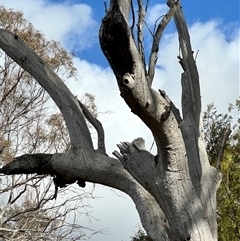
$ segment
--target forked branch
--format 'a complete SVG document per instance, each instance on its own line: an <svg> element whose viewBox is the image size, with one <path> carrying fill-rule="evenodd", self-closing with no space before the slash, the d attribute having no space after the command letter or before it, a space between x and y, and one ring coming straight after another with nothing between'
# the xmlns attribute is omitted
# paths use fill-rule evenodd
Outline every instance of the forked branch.
<svg viewBox="0 0 240 241"><path fill-rule="evenodd" d="M100 121L92 115L89 111L84 105L81 101L78 100L78 102L82 109L84 115L87 119L93 126L96 130L98 134L98 151L103 152L101 153L106 154L105 139L104 134L104 130L102 125Z"/></svg>
<svg viewBox="0 0 240 241"><path fill-rule="evenodd" d="M199 77L197 68L196 63L194 58L189 34L187 25L180 5L179 5L174 15L174 20L178 31L180 47L182 56L180 62L183 68L184 72L182 78L182 101L184 102L182 105L183 119L189 118L194 118L197 125L199 124L201 109L201 97L200 92ZM174 0L168 0L167 2L168 6L173 7L174 3Z"/></svg>

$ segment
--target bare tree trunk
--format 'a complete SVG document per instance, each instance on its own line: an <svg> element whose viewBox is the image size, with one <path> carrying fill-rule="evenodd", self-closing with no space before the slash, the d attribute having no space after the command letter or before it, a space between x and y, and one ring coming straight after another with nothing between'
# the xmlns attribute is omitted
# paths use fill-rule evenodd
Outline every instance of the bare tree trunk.
<svg viewBox="0 0 240 241"><path fill-rule="evenodd" d="M150 165L146 160L141 161L141 165L134 163L141 158L125 158L125 166L131 173L155 198L165 214L171 228L171 233L175 233L179 237L189 234L195 240L202 238L208 240L217 238L216 213L216 186L219 176L214 168L210 167L205 149L201 119L201 103L198 71L194 60L187 28L180 5L177 1L169 1L170 11L174 11L174 18L179 35L179 39L182 56L179 57L184 71L182 75L182 104L183 120L178 116L178 112L164 93L158 93L151 89L151 85L154 74L149 71L145 71L146 66L142 61L141 54L132 36L126 18L121 10L122 1L112 1L115 9L110 9L104 19L100 32L100 40L101 46L113 69L118 82L121 95L134 113L138 115L152 131L158 148L158 154L150 169L149 174L142 170L149 170L142 166ZM149 70L154 69L155 62L151 60L158 50L155 46L159 32L155 32ZM158 30L165 24L161 23ZM196 228L189 230L191 226ZM156 173L153 178L152 173ZM153 180L148 180L152 176ZM200 222L202 226L200 231Z"/></svg>
<svg viewBox="0 0 240 241"><path fill-rule="evenodd" d="M153 36L153 40L148 69L145 63L142 34L145 14L142 2L138 0L139 9L138 14L137 40L134 39L132 28L128 23L129 13L131 9L131 1L121 0L112 0L108 11L102 22L99 35L101 47L113 70L116 77L121 95L133 113L137 115L150 129L155 139L157 146L157 155L154 156L146 150L143 139L139 138L130 143L125 142L119 145L120 153L115 150L114 154L118 159L111 158L105 153L104 132L98 121L89 114L81 103L77 101L67 88L48 66L19 39L5 30L0 30L0 47L15 61L31 74L45 88L56 103L64 116L70 135L72 148L68 153L42 157L43 161L36 160L33 155L27 155L15 158L13 162L3 167L1 172L9 175L17 172L49 174L55 177L63 183L71 183L77 181L81 186L83 180L113 187L123 191L129 195L135 203L141 219L143 226L151 239L157 241L164 240L169 241L182 240L217 240L216 211L216 192L220 179L218 172L209 164L204 144L201 116L201 102L198 71L193 56L188 31L179 2L172 0L168 1L169 11L164 17ZM163 30L173 15L178 30L181 53L179 60L183 68L182 79L182 109L183 117L180 116L179 111L163 91L156 92L151 86L153 81L157 55L159 48L159 43ZM83 116L94 122L99 135L99 145L97 150L93 149L91 138ZM30 161L33 165L26 165Z"/></svg>

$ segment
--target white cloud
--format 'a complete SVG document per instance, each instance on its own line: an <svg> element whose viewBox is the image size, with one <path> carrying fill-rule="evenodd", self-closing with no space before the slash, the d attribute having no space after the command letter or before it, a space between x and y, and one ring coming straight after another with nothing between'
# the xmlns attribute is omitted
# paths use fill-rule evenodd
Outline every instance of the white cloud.
<svg viewBox="0 0 240 241"><path fill-rule="evenodd" d="M195 54L199 51L196 59L199 72L202 98L202 107L203 111L206 110L207 104L214 102L219 112L226 113L229 102L233 103L239 95L239 28L232 29L232 35L230 39L223 30L227 28L215 20L204 23L196 23L189 27L193 51L194 49ZM181 98L180 90L181 86L180 80L182 70L178 62L177 55L179 55L179 47L177 33L165 35L161 44L158 62L158 67L160 67L157 72L154 85L159 88L162 86L173 101L179 106Z"/></svg>
<svg viewBox="0 0 240 241"><path fill-rule="evenodd" d="M149 149L152 143L153 139L150 132L137 116L130 112L130 110L120 96L116 80L110 68L104 69L96 65L80 59L75 59L74 62L78 70L77 82L73 80L67 84L74 94L80 97L86 92L89 92L95 95L97 107L99 112L113 111L113 113L99 116L99 120L102 122L105 132L107 151L110 156L114 150L118 150L116 145L122 141L126 141L130 142L137 137L144 137L146 141L146 147ZM98 236L93 236L92 241L100 240L104 238L105 241L117 240L130 240L130 236L133 236L133 231L136 231L136 225L141 223L134 204L130 198L121 192L116 192L122 196L118 196L111 191L108 188L97 185L93 195L102 197L99 199L90 200L90 204L94 207L91 214L97 221L92 220L92 224L87 223L86 226L91 225L92 228L97 230L106 228L108 231L106 236L96 235ZM91 185L87 183L87 187L91 189ZM83 216L83 222L86 222Z"/></svg>
<svg viewBox="0 0 240 241"><path fill-rule="evenodd" d="M80 3L76 4L64 3L52 3L48 1L44 0L20 0L13 0L9 1L7 0L3 0L3 5L8 8L12 8L15 10L21 11L24 13L24 17L37 29L42 31L45 35L47 39L53 39L59 41L70 51L77 50L81 50L88 47L97 42L98 24L94 19L92 10L89 5Z"/></svg>
<svg viewBox="0 0 240 241"><path fill-rule="evenodd" d="M204 111L206 108L206 104L214 101L215 105L221 112L225 112L229 102L233 102L239 96L239 28L231 29L231 35L226 36L226 30L230 28L225 26L216 21L210 21L206 23L197 23L191 26L190 29L193 49L196 53L198 49L197 64L199 69L203 107ZM99 118L103 125L105 130L107 148L108 154L117 149L116 145L121 141L131 141L135 138L140 136L145 138L147 142L146 145L149 150L152 142L152 137L150 132L137 116L132 114L122 98L120 97L118 87L114 76L109 68L104 69L99 66L80 59L75 59L75 64L79 72L77 81L66 82L75 95L81 96L86 92L90 92L96 96L96 103L100 112L113 111L113 114L100 115ZM42 0L3 0L5 6L23 11L26 17L37 29L41 29L46 35L47 38L52 38L62 42L71 52L74 45L83 41L82 48L86 47L85 41L92 43L94 35L92 36L87 29L96 28L96 23L93 18L91 8L83 4L70 5L64 4L49 4ZM104 240L129 240L137 223L140 221L132 202L129 198L121 198L114 196L104 188L97 188L96 195L104 197L100 200L91 202L94 207L94 211L93 216L100 220L100 224L94 224L93 227L109 228L109 233L115 235L104 236ZM161 43L158 64L154 84L155 89L165 89L167 93L177 106L180 107L181 91L181 68L178 62L177 55L179 54L177 34L173 33L164 36ZM147 20L148 24L154 25L157 18L166 13L167 9L165 5L158 4L153 8L149 9L150 16ZM101 237L94 240L102 240ZM94 34L98 32L94 30Z"/></svg>
<svg viewBox="0 0 240 241"><path fill-rule="evenodd" d="M203 105L203 111L208 103L214 102L219 111L225 113L229 102L233 102L239 94L238 90L239 72L238 74L239 64L239 35L235 34L228 42L222 30L222 26L215 21L211 21L207 23L197 23L190 27L190 32L192 41L192 45L195 52L200 51L197 57L197 63L199 70L202 93ZM115 78L109 68L105 69L80 59L76 59L76 65L79 71L79 81L70 84L71 88L80 95L87 91L93 93L96 97L96 101L99 111L103 112L107 110L114 111L112 114L100 116L100 119L105 129L106 137L107 150L109 154L116 149L116 144L122 141L130 141L139 136L145 137L149 149L152 141L151 133L139 119L139 118L132 114L120 96ZM96 228L101 228L105 227L109 229L109 236L104 236L104 239L109 241L118 238L124 240L128 240L133 233L132 231L136 229L136 225L140 220L132 202L129 198L120 198L110 192L105 188L98 188L98 195L104 197L95 202L93 216L101 221L94 224ZM182 70L178 62L177 56L179 52L177 33L165 35L161 45L159 59L154 84L155 89L165 89L167 93L176 105L180 107L181 99L181 84L180 82ZM97 236L92 239L97 241L103 237ZM128 224L125 226L120 224Z"/></svg>
<svg viewBox="0 0 240 241"><path fill-rule="evenodd" d="M163 4L157 4L148 8L147 12L146 21L148 25L154 25L156 24L156 20L160 20L161 22L161 17L162 17L167 13L168 9L169 9L165 3ZM159 21L158 22L159 24Z"/></svg>
<svg viewBox="0 0 240 241"><path fill-rule="evenodd" d="M150 131L147 128L138 117L133 114L120 96L117 84L114 76L112 72L109 68L105 69L93 64L89 63L85 60L75 59L75 65L79 72L78 77L78 81L70 81L69 86L73 93L81 97L85 92L89 92L95 95L96 99L96 102L99 112L111 111L111 114L100 115L99 118L103 125L105 129L106 140L108 152L110 154L117 149L116 145L122 141L128 141L130 142L134 139L141 136L148 140L146 146L150 148L152 140Z"/></svg>
<svg viewBox="0 0 240 241"><path fill-rule="evenodd" d="M96 241L103 240L108 241L117 240L122 241L120 240L126 241L130 240L130 236L133 236L134 232L136 229L137 224L140 224L140 220L137 211L133 202L127 195L119 191L115 191L111 190L107 187L96 185L94 195L99 197L89 201L89 203L92 207L91 211L91 215L93 218L90 222L86 221L86 218L82 215L80 224L82 224L95 230L99 230L103 229L106 235L99 234L92 237L90 241ZM91 190L91 184L87 184L87 189Z"/></svg>
<svg viewBox="0 0 240 241"><path fill-rule="evenodd" d="M224 113L227 111L227 107L230 102L233 103L239 95L239 46L239 28L238 33L229 40L222 30L223 26L217 21L210 21L203 24L199 23L195 24L191 27L191 32L193 44L195 51L200 50L197 59L197 63L199 67L200 76L202 91L203 105L206 109L206 104L214 102L218 109ZM233 32L237 33L236 28Z"/></svg>

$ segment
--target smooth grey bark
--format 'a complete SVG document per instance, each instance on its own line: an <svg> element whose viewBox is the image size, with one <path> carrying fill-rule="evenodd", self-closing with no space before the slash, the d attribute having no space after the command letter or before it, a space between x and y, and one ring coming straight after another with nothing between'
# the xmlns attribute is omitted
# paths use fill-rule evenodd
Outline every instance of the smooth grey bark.
<svg viewBox="0 0 240 241"><path fill-rule="evenodd" d="M217 219L216 210L216 192L212 191L217 189L217 186L221 178L216 169L210 166L207 155L204 142L204 133L202 125L201 108L201 99L199 77L197 67L194 58L187 26L183 14L182 9L178 8L174 16L174 20L179 34L179 40L182 56L179 61L182 61L184 71L182 75L182 112L184 121L181 130L183 136L188 157L188 164L193 185L197 194L200 199L206 214L207 219L214 238L217 239L217 223L213 221ZM168 3L171 7L173 1L168 1ZM196 145L191 144L196 142Z"/></svg>
<svg viewBox="0 0 240 241"><path fill-rule="evenodd" d="M179 237L184 237L183 233L191 233L192 240L217 240L216 213L216 190L221 176L209 164L204 144L203 132L201 122L201 102L198 72L191 47L188 31L182 12L180 4L176 1L167 1L170 7L169 16L174 13L174 18L178 32L181 51L180 62L184 71L182 75L182 86L183 120L179 117L179 113L164 92L158 93L150 88L155 71L144 71L145 66L142 60L141 52L135 43L123 12L121 12L121 1L114 1L114 9L105 16L100 31L100 41L102 49L110 64L117 79L121 95L134 113L140 117L153 133L158 149L158 155L155 159L155 166L152 160L152 166L148 163L143 162L139 164L142 153L136 158L123 158L122 162L127 170L155 197L160 206L164 208L164 212L173 232ZM154 57L158 51L160 37L158 31L154 36L152 51L150 57L149 70L154 69L155 65ZM191 230L190 226L199 228L197 235ZM161 22L157 29L164 29L164 22ZM186 212L180 209L186 207ZM203 227L198 227L201 222Z"/></svg>
<svg viewBox="0 0 240 241"><path fill-rule="evenodd" d="M201 102L198 72L192 51L188 31L179 1L168 1L170 9L159 25L153 36L153 43L147 71L143 47L143 18L145 14L140 0L138 0L139 8L138 30L137 43L134 38L132 29L128 23L131 6L131 1L123 0L112 0L108 11L102 22L99 34L101 47L113 70L116 77L121 95L133 113L137 115L151 130L157 145L157 156L153 155L146 150L143 139L139 138L130 143L125 142L118 145L120 152L113 152L117 159L109 157L105 152L104 133L102 126L72 94L55 73L30 49L15 35L0 29L0 47L15 61L33 76L46 90L58 106L64 117L69 131L71 142L71 149L66 153L49 155L37 154L17 157L10 163L3 167L0 171L8 175L19 173L32 173L49 174L58 180L57 185L61 186L78 181L80 186L84 186L84 181L98 183L118 189L128 194L134 202L140 216L143 226L152 240L157 241L164 240L169 241L198 240L217 240L216 211L216 192L220 179L218 172L209 164L204 144L204 139L201 121ZM153 79L160 39L163 31L173 15L178 32L181 51L180 62L183 68L182 79L182 118L177 109L163 90L155 91L151 86ZM98 149L94 151L90 134L85 121L84 116L91 122L98 132Z"/></svg>

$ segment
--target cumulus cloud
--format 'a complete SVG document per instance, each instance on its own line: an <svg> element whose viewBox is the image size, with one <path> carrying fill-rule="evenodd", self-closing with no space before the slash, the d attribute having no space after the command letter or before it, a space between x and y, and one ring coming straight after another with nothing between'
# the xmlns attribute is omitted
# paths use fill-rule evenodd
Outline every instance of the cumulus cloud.
<svg viewBox="0 0 240 241"><path fill-rule="evenodd" d="M232 102L238 95L237 89L238 79L237 72L239 64L238 47L239 36L235 34L230 41L226 41L226 36L221 32L222 26L213 21L206 23L197 23L189 27L192 38L193 48L195 51L200 50L196 60L199 68L203 102L203 109L205 109L207 103L214 101L217 107L225 112L228 102ZM117 149L115 145L121 141L131 141L135 138L141 136L145 138L147 148L149 149L153 140L151 133L141 121L128 108L119 94L118 86L110 68L103 68L87 61L76 58L75 64L79 72L78 77L78 81L72 81L69 85L70 89L76 94L80 96L85 92L89 92L95 95L99 112L112 111L112 114L100 115L99 118L105 129L107 149L109 156L112 151ZM101 196L103 198L90 202L94 207L92 215L101 222L93 222L93 228L97 229L102 228L109 228L109 236L104 236L104 240L111 240L119 238L123 240L128 240L136 228L136 224L140 222L138 215L131 200L124 195L125 198L119 198L107 189L102 187L96 189L95 195ZM177 34L173 33L165 36L161 44L159 57L154 84L155 89L165 89L173 101L180 107L181 90L180 79L182 70L178 63L177 56L179 54ZM92 240L98 240L102 237L96 236Z"/></svg>
<svg viewBox="0 0 240 241"><path fill-rule="evenodd" d="M214 20L204 23L198 22L189 27L194 55L199 51L196 57L196 60L199 72L202 98L203 106L202 104L203 112L206 108L207 104L214 102L220 112L225 113L230 102L233 103L239 95L239 28L235 24L230 26L236 26L232 31L231 38L226 33L227 26L216 20ZM178 63L177 56L179 53L179 47L177 33L172 33L164 36L161 44L159 57L157 65L158 69L155 79L155 87L162 86L179 107L181 98L180 93L181 86L180 81L182 69Z"/></svg>
<svg viewBox="0 0 240 241"><path fill-rule="evenodd" d="M147 24L151 26L156 24L156 20L160 19L161 17L167 13L168 9L169 9L165 3L163 4L157 4L150 7L149 8L147 13L148 13L146 17L146 20Z"/></svg>
<svg viewBox="0 0 240 241"><path fill-rule="evenodd" d="M25 17L29 22L33 24L35 28L42 31L45 35L47 39L53 39L60 42L70 51L79 51L87 48L91 46L97 42L98 24L94 19L92 9L89 5L80 3L76 4L71 4L67 2L59 3L55 3L44 0L20 0L12 0L10 1L4 0L3 5L8 8L12 8L23 12Z"/></svg>
<svg viewBox="0 0 240 241"><path fill-rule="evenodd" d="M138 137L145 137L147 141L146 145L149 149L153 140L150 132L147 128L137 116L133 114L120 96L116 80L110 68L103 69L99 66L90 63L84 60L79 59L75 59L75 65L79 72L77 77L78 81L72 81L69 83L69 87L75 95L82 96L85 92L89 92L95 95L98 111L102 113L108 111L112 114L100 114L99 118L102 122L104 127L106 130L106 136L107 148L110 155L115 149L117 149L116 145L122 141L126 141L130 142L134 139Z"/></svg>
<svg viewBox="0 0 240 241"><path fill-rule="evenodd" d="M233 23L226 25L216 20L213 20L205 23L197 22L189 27L192 41L192 46L195 53L199 50L199 52L196 59L199 71L202 97L203 103L203 111L208 103L214 102L219 111L225 113L229 102L233 102L239 95L239 27ZM96 103L100 112L112 111L112 114L99 115L99 118L105 129L107 149L109 156L113 150L117 149L116 145L121 141L130 141L140 136L146 139L146 145L149 150L153 140L152 136L150 132L137 116L130 112L123 99L120 97L118 87L114 76L110 68L105 68L86 61L82 59L75 58L75 65L78 71L77 81L68 81L67 84L74 94L80 97L86 92L90 92L96 96ZM91 8L84 4L77 4L73 5L54 3L48 3L43 0L3 0L4 5L24 12L25 16L37 29L41 29L46 35L47 38L58 40L67 47L70 52L78 45L81 48L86 48L94 42L94 38L97 31L88 31L91 29L95 29L97 25L93 17ZM108 227L111 233L116 233L116 236L105 236L103 240L112 240L118 238L128 240L139 219L131 199L113 197L112 193L107 193L105 189L97 189L98 195L105 198L92 202L94 206L94 211L93 216L101 221L101 225L96 227ZM176 105L180 108L181 102L181 85L180 81L182 69L178 62L177 55L179 55L178 39L176 31L164 35L160 46L160 50L154 82L154 89L164 89ZM165 5L158 4L148 10L150 16L146 19L149 26L153 27L156 19L166 13L167 9ZM111 217L106 218L106 212L111 213ZM127 223L126 227L121 224ZM119 227L124 227L122 231ZM109 211L112 203L111 211Z"/></svg>
<svg viewBox="0 0 240 241"><path fill-rule="evenodd" d="M215 21L210 21L206 23L196 23L189 27L193 48L195 52L199 51L196 61L198 66L200 78L203 104L203 111L208 103L214 102L220 112L225 113L229 102L233 102L239 95L238 89L239 83L239 58L238 53L239 45L239 29L234 30L235 34L230 39L224 30L222 23ZM117 149L115 145L121 141L131 141L136 137L141 136L145 138L147 148L149 149L153 140L151 133L141 121L134 115L130 111L119 94L118 86L110 68L104 68L80 59L76 59L75 64L79 71L78 81L68 83L71 89L80 96L87 91L93 93L96 97L96 101L99 111L103 112L109 110L113 112L112 114L102 115L99 117L105 129L106 137L107 150L110 155L112 151ZM108 227L110 236L105 238L111 240L115 237L122 237L127 239L135 228L136 223L140 222L138 216L131 200L127 198L119 198L108 192L98 189L99 193L105 193L104 198L96 202L95 205L101 205L100 209L95 207L94 216L102 222L94 224L99 228ZM154 83L154 89L164 89L176 105L180 108L181 104L181 86L180 81L182 70L178 62L177 56L179 52L177 32L164 35L161 45ZM115 202L110 211L111 216L101 216L105 207L110 207L112 202ZM128 225L133 225L122 230L117 223L126 223L129 218ZM123 215L114 207L117 206L125 211Z"/></svg>
<svg viewBox="0 0 240 241"><path fill-rule="evenodd" d="M231 102L232 104L239 95L239 46L239 28L235 33L231 40L228 40L228 36L220 30L223 27L221 23L217 21L210 21L204 24L198 23L194 24L191 28L191 34L195 50L199 50L197 61L199 68L202 91L202 96L204 105L213 101L221 112L226 112L227 105Z"/></svg>
<svg viewBox="0 0 240 241"><path fill-rule="evenodd" d="M114 150L118 150L116 145L122 141L126 141L130 142L137 137L143 137L146 141L146 146L149 150L153 140L151 133L138 117L133 114L120 96L116 80L110 68L103 68L87 61L76 58L74 63L78 70L77 81L72 80L67 84L72 92L80 98L85 92L89 92L95 95L97 107L99 112L104 112L109 111L113 113L109 114L100 114L98 118L104 126L106 142L107 151L110 156ZM88 201L93 207L91 215L99 221L91 221L90 227L96 230L103 229L107 229L107 236L104 236L104 240L109 241L119 238L122 240L129 240L132 235L134 230L136 230L136 226L140 221L138 214L132 201L127 195L117 191L115 192L122 197L118 196L107 188L97 185L93 195L102 197L101 198ZM95 241L101 240L103 237L100 235L96 235L90 240ZM91 184L87 184L87 191L91 189ZM86 220L83 216L81 221L86 222Z"/></svg>

